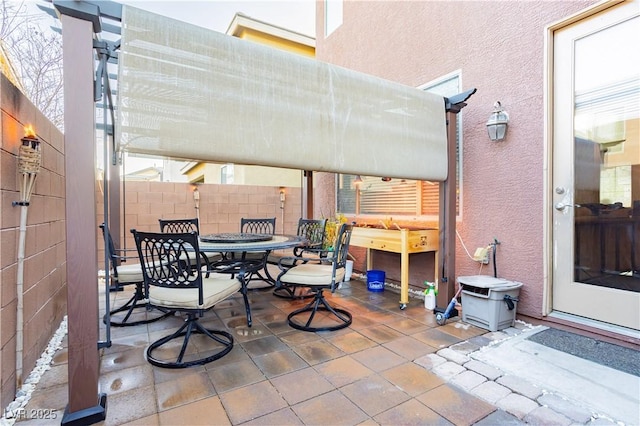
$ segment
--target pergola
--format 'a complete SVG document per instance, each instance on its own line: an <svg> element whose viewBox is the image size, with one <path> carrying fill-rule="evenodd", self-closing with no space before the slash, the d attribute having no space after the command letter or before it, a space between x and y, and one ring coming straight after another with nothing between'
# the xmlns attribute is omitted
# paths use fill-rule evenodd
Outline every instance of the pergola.
<svg viewBox="0 0 640 426"><path fill-rule="evenodd" d="M454 293L455 257L455 197L456 127L457 114L475 89L447 99L415 88L249 42L116 3L100 1L52 1L62 23L64 62L65 112L66 223L67 261L69 368L69 401L62 424L91 424L106 417L106 396L98 390L99 358L98 295L96 257L95 139L97 126L105 131L105 159L109 159L108 178L105 182L105 218L112 229L119 229L119 175L114 160L120 150L188 160L217 161L318 171L440 181L439 266L436 276L440 283L437 306L446 307ZM112 41L99 37L104 31L122 37ZM105 122L95 125L96 102ZM311 193L313 173L307 173L306 192ZM117 63L118 73L109 73L109 63ZM117 106L112 99L112 88L117 88Z"/></svg>

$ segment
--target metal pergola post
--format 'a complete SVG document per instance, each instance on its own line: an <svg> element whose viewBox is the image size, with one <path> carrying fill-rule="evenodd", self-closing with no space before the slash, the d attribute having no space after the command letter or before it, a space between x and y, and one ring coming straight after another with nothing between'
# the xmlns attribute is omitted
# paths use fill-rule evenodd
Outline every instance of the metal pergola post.
<svg viewBox="0 0 640 426"><path fill-rule="evenodd" d="M443 312L455 294L455 257L456 235L456 183L457 179L456 168L457 157L456 152L458 114L466 104L465 101L476 92L475 88L445 99L445 105L447 125L448 163L448 175L446 180L440 183L439 202L440 206L439 217L439 245L437 265L439 270L435 272L439 284L438 291L436 312ZM452 315L457 315L457 311Z"/></svg>
<svg viewBox="0 0 640 426"><path fill-rule="evenodd" d="M108 82L107 61L114 57L110 51L120 44L94 43L94 34L102 33L101 16L107 16L113 19L121 19L121 5L113 2L69 1L54 1L53 5L61 18L63 39L65 148L66 231L68 339L68 388L69 401L61 421L61 425L87 425L106 420L106 393L99 393L100 348L106 345L100 341L99 323L87 319L99 317L98 298L98 272L96 262L89 259L97 259L97 248L95 168L96 150L96 141L95 106L93 101L103 100L104 122L102 127L105 134L104 141L107 146L108 132L106 104L113 105ZM105 172L105 222L109 223L109 209L119 209L119 201L110 202L109 193L119 195L119 191L109 191ZM98 74L94 74L96 53L101 59L98 68ZM112 163L105 158L105 170ZM110 343L109 329L107 329L107 347ZM113 122L113 109L110 113Z"/></svg>

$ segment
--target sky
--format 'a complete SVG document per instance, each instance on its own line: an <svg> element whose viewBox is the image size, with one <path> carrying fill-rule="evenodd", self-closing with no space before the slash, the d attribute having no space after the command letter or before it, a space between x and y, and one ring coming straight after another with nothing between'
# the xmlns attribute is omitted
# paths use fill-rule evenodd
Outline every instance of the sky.
<svg viewBox="0 0 640 426"><path fill-rule="evenodd" d="M126 4L155 13L221 32L226 31L236 12L240 12L253 18L259 20L313 37L315 37L315 0L260 0L256 1L234 0L211 0L189 1L165 0L117 0L121 3Z"/></svg>

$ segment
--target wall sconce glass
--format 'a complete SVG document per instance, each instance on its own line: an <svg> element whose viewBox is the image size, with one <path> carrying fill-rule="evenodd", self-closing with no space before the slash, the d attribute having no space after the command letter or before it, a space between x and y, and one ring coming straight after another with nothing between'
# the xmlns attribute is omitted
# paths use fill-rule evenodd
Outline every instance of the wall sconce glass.
<svg viewBox="0 0 640 426"><path fill-rule="evenodd" d="M284 206L286 198L286 192L284 187L280 187L279 191L280 201L280 208L284 210Z"/></svg>
<svg viewBox="0 0 640 426"><path fill-rule="evenodd" d="M494 109L489 119L486 124L489 136L491 141L499 141L505 139L506 134L508 126L509 118L508 114L502 107L500 101L496 101L494 105Z"/></svg>
<svg viewBox="0 0 640 426"><path fill-rule="evenodd" d="M200 206L200 195L199 191L198 186L197 184L193 184L193 194L194 206L196 213L196 217L199 222L200 218L199 212Z"/></svg>
<svg viewBox="0 0 640 426"><path fill-rule="evenodd" d="M31 125L25 126L25 135L21 140L21 144L18 155L18 172L20 176L20 201L11 203L14 205L29 206L30 198L34 188L37 175L39 171L41 163L41 158L40 141L37 137Z"/></svg>

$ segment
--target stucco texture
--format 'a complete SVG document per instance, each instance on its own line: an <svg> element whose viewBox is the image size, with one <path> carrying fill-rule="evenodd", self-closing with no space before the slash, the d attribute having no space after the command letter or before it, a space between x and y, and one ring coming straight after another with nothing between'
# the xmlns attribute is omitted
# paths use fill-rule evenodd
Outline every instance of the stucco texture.
<svg viewBox="0 0 640 426"><path fill-rule="evenodd" d="M318 6L316 55L319 59L417 87L459 70L463 90L477 87L477 93L471 97L462 112L463 127L461 212L457 226L460 236L471 253L497 239L500 243L496 252L497 276L523 283L518 313L540 318L543 313L544 278L543 245L545 153L544 97L545 27L591 5L595 1L543 2L445 2L441 1L399 2L356 2L344 1L343 24L328 37L324 37L324 9ZM486 123L497 99L511 116L506 140L492 143L487 136ZM492 264L483 267L468 257L459 239L456 243L456 275L494 274Z"/></svg>

